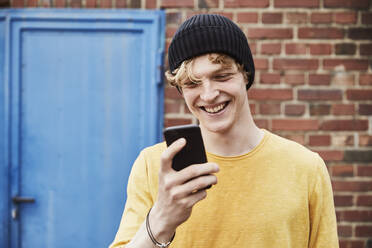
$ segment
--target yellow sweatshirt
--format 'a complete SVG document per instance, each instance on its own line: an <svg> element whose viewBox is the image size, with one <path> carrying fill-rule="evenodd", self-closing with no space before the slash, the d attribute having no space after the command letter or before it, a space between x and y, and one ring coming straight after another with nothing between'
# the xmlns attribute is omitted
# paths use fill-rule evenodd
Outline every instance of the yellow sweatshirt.
<svg viewBox="0 0 372 248"><path fill-rule="evenodd" d="M218 248L237 247L268 248L291 247L295 248L310 247L320 247L331 248L338 247L337 228L331 184L327 169L322 159L315 153L296 143L280 137L265 130L265 137L255 149L244 155L232 157L223 157L207 153L208 161L217 163L221 169L217 175L219 183L207 191L207 198L196 204L189 219L177 228L175 238L170 247L175 248ZM149 209L157 198L158 178L158 172L160 165L160 156L166 147L165 142L142 150L134 165L128 183L128 197L119 229L111 247L119 247L128 243L135 234L144 220Z"/></svg>

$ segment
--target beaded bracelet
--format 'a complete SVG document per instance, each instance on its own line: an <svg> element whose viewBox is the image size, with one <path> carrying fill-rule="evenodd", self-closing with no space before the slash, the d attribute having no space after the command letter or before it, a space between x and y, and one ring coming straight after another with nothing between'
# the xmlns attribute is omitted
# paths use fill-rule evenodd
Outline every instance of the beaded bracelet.
<svg viewBox="0 0 372 248"><path fill-rule="evenodd" d="M146 226L147 232L150 238L155 246L163 248L167 248L170 245L174 238L175 236L175 232L173 235L171 239L171 240L166 243L161 243L156 240L153 235L150 228L149 219L149 215L152 208L151 207L146 217Z"/></svg>

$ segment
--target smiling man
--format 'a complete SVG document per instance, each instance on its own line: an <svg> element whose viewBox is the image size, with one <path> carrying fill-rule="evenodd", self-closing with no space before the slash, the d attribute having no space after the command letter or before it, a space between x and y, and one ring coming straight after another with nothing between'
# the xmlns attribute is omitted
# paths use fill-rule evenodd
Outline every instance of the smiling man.
<svg viewBox="0 0 372 248"><path fill-rule="evenodd" d="M167 148L164 142L143 150L134 164L128 184L128 197L119 230L111 247L166 247L185 248L268 247L325 247L329 248L338 247L337 229L332 190L326 166L319 155L298 144L258 128L255 124L250 111L247 92L253 83L255 70L251 53L246 37L239 27L230 20L220 15L202 14L191 17L183 23L174 36L168 52L170 70L166 72L167 80L179 90L192 114L198 119L207 153L208 163L190 166L178 172L171 169L172 157L185 146L185 139L179 139ZM214 186L206 191L208 185Z"/></svg>

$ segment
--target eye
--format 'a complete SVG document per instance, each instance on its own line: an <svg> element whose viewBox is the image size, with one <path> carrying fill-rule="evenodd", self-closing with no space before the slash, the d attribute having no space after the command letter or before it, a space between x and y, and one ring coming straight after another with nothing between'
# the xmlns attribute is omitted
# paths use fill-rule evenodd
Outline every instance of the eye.
<svg viewBox="0 0 372 248"><path fill-rule="evenodd" d="M201 83L199 82L188 81L186 82L181 86L184 88L194 88L196 87Z"/></svg>
<svg viewBox="0 0 372 248"><path fill-rule="evenodd" d="M222 74L218 74L214 76L214 79L217 81L222 81L220 82L227 81L233 76L233 73L220 73Z"/></svg>

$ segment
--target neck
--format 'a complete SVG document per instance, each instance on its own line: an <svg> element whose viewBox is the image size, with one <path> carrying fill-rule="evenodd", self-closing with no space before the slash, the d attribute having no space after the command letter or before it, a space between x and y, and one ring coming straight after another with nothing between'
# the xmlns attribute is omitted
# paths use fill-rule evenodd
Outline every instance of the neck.
<svg viewBox="0 0 372 248"><path fill-rule="evenodd" d="M243 125L239 126L235 126L226 132L224 133L211 132L202 127L201 125L201 129L205 146L207 151L214 154L222 156L236 156L248 153L256 147L260 142L264 136L264 132L257 127L253 120L252 115L248 115Z"/></svg>

